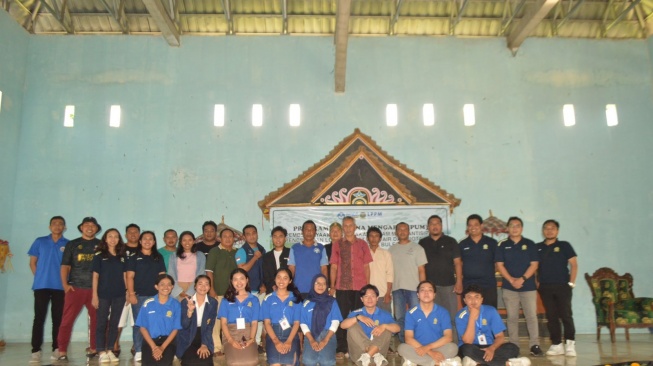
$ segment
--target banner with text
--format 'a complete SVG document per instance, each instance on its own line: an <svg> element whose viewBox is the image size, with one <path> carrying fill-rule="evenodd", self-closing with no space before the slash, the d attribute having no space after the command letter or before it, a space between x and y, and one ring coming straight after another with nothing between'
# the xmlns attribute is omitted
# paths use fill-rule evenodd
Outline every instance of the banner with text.
<svg viewBox="0 0 653 366"><path fill-rule="evenodd" d="M397 241L395 234L395 225L400 222L406 222L410 229L410 239L415 242L428 235L427 220L432 215L439 215L442 219L444 233L449 233L449 206L320 206L313 207L271 208L270 215L271 227L281 226L288 230L287 242L292 244L302 242L302 224L307 220L313 220L317 225L316 241L325 244L330 243L329 226L334 222L342 223L343 217L350 216L356 219L357 228L356 236L365 240L368 227L377 226L383 234L380 246L386 249Z"/></svg>

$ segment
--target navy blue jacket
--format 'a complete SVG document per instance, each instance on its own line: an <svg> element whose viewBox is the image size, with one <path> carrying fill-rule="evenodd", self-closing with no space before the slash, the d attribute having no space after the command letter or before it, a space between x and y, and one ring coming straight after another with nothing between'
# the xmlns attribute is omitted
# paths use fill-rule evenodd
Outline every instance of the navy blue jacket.
<svg viewBox="0 0 653 366"><path fill-rule="evenodd" d="M176 340L177 345L176 352L177 356L180 360L192 342L196 335L197 329L197 311L194 311L190 319L187 315L188 311L188 299L183 299L181 303L181 321L183 329L179 331ZM202 345L206 345L210 352L213 353L214 345L212 336L213 328L217 317L218 301L207 294L208 302L205 306L202 319L201 335Z"/></svg>

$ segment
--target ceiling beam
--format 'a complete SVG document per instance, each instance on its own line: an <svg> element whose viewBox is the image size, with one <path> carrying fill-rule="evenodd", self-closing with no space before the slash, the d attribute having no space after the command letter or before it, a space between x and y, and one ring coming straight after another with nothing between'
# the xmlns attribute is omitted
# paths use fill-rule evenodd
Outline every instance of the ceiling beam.
<svg viewBox="0 0 653 366"><path fill-rule="evenodd" d="M225 20L226 20L228 25L228 29L227 34L229 35L233 35L234 33L233 18L231 11L230 0L222 0L222 4L224 13Z"/></svg>
<svg viewBox="0 0 653 366"><path fill-rule="evenodd" d="M403 3L403 0L395 0L396 4L395 5L394 12L392 15L389 25L389 35L394 35L396 34L395 30L396 24L399 18L400 11Z"/></svg>
<svg viewBox="0 0 653 366"><path fill-rule="evenodd" d="M561 26L571 19L571 17L575 15L575 13L579 10L581 6L584 2L584 0L578 0L567 13L556 25L556 33L560 28Z"/></svg>
<svg viewBox="0 0 653 366"><path fill-rule="evenodd" d="M610 23L604 28L604 37L610 29L617 24L629 13L642 1L640 0L632 0L628 7L622 10L620 14Z"/></svg>
<svg viewBox="0 0 653 366"><path fill-rule="evenodd" d="M126 0L120 0L119 4L116 4L115 0L112 0L113 5L111 5L105 0L99 0L105 8L111 15L118 24L122 30L123 34L129 34L129 26L124 15L124 5Z"/></svg>
<svg viewBox="0 0 653 366"><path fill-rule="evenodd" d="M347 51L349 32L349 21L351 9L351 0L338 0L337 5L335 44L336 48L335 57L335 93L344 93L345 91Z"/></svg>
<svg viewBox="0 0 653 366"><path fill-rule="evenodd" d="M170 17L166 8L160 0L142 0L149 13L152 16L153 20L170 46L180 47L180 33L174 22Z"/></svg>
<svg viewBox="0 0 653 366"><path fill-rule="evenodd" d="M456 11L456 17L450 24L450 30L449 32L451 36L455 33L455 29L457 25L460 21L465 10L469 2L469 0L461 0L461 4L457 7L454 8L458 11Z"/></svg>
<svg viewBox="0 0 653 366"><path fill-rule="evenodd" d="M508 47L514 54L524 41L531 33L535 28L546 16L550 11L560 0L538 0L535 4L531 5L517 26L507 35L507 43Z"/></svg>
<svg viewBox="0 0 653 366"><path fill-rule="evenodd" d="M56 0L41 0L42 5L54 16L56 22L59 23L66 32L66 33L70 34L74 33L74 28L72 22L72 18L70 15L67 5L67 0L63 0L62 4L62 8L60 11Z"/></svg>
<svg viewBox="0 0 653 366"><path fill-rule="evenodd" d="M521 11L525 4L527 0L521 0L517 5L513 11L510 3L507 3L506 6L510 7L511 11L511 16L502 24L502 28L500 34L500 35L504 35L508 28L512 23L512 22L516 16Z"/></svg>
<svg viewBox="0 0 653 366"><path fill-rule="evenodd" d="M288 5L287 0L281 0L282 10L283 23L282 34L287 36L288 32Z"/></svg>

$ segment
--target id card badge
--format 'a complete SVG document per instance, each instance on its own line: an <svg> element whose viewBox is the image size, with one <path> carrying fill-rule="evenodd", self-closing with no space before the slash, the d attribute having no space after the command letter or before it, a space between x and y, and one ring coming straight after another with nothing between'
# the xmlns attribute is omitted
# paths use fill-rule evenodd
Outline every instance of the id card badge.
<svg viewBox="0 0 653 366"><path fill-rule="evenodd" d="M477 337L480 346L481 345L487 345L487 340L485 335L483 334L479 334Z"/></svg>
<svg viewBox="0 0 653 366"><path fill-rule="evenodd" d="M245 329L245 318L239 317L241 318L237 318L236 321L237 329L240 330Z"/></svg>
<svg viewBox="0 0 653 366"><path fill-rule="evenodd" d="M279 324L282 329L282 330L286 330L290 328L290 325L286 317L284 317L280 319Z"/></svg>

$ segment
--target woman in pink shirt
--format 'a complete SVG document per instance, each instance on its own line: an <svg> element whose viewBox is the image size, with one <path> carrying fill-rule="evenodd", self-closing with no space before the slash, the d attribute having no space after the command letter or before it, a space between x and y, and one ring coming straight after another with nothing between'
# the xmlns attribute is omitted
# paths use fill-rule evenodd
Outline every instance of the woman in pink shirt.
<svg viewBox="0 0 653 366"><path fill-rule="evenodd" d="M197 251L195 243L195 237L193 233L189 231L185 231L180 234L176 256L171 257L168 270L170 275L175 279L175 284L171 296L180 301L195 294L194 283L196 277L205 273L206 258L203 252Z"/></svg>

